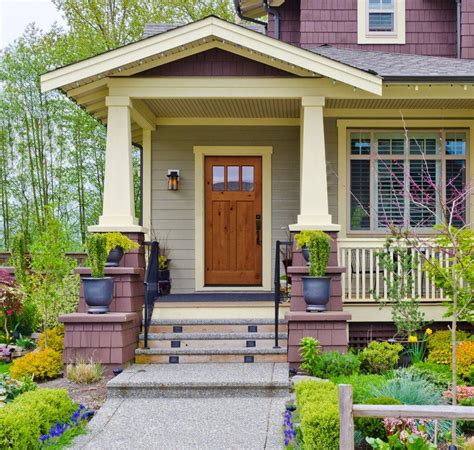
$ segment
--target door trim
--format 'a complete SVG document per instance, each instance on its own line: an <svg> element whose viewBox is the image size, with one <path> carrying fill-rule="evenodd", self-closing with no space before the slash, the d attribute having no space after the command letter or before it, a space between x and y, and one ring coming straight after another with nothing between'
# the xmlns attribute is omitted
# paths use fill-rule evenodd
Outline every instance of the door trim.
<svg viewBox="0 0 474 450"><path fill-rule="evenodd" d="M274 148L270 146L194 146L195 178L195 291L271 291L272 287L271 274L271 256L272 252L271 245L272 239L271 235L272 231L271 221L272 217L271 210L271 156ZM206 156L261 156L262 160L262 218L263 222L262 231L262 286L206 287L204 283L205 249L205 186L204 182L205 172L205 166L204 161Z"/></svg>

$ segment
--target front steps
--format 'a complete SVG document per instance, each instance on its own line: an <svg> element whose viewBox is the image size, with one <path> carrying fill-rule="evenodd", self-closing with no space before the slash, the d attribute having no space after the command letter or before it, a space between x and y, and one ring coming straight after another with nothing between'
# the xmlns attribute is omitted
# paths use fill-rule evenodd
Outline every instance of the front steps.
<svg viewBox="0 0 474 450"><path fill-rule="evenodd" d="M135 361L139 364L147 364L151 363L160 364L219 363L287 363L287 325L284 321L280 321L279 328L279 348L274 348L275 343L274 322L269 319L179 319L152 319L149 330L148 341L148 348L144 348L143 335L141 335L139 347L136 351Z"/></svg>

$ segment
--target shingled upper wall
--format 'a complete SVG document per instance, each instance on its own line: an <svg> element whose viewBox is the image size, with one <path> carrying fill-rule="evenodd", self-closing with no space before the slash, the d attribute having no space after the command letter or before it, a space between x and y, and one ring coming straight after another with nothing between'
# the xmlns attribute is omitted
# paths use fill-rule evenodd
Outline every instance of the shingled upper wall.
<svg viewBox="0 0 474 450"><path fill-rule="evenodd" d="M461 54L462 58L474 59L474 0L463 0L461 4L462 6L461 34L462 37L461 40L462 49Z"/></svg>

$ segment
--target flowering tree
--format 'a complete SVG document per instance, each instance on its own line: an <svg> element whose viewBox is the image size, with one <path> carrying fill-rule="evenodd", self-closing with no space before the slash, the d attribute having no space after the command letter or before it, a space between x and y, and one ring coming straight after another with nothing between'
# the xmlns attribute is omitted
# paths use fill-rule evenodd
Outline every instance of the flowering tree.
<svg viewBox="0 0 474 450"><path fill-rule="evenodd" d="M5 270L0 270L0 316L2 319L2 325L6 340L7 343L10 342L10 328L9 323L13 314L21 313L22 309L22 302L23 294L16 284L14 277Z"/></svg>

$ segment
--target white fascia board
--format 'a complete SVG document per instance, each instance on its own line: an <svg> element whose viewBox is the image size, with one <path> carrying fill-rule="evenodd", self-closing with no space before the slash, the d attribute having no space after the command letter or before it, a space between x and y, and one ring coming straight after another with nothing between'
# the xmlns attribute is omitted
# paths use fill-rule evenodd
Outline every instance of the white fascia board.
<svg viewBox="0 0 474 450"><path fill-rule="evenodd" d="M377 95L382 95L382 79L376 76L294 46L213 17L208 18L170 31L108 52L45 74L41 78L41 88L43 92L83 80L137 61L184 46L190 43L210 38L218 39L230 44L248 49L308 70L317 74L352 86Z"/></svg>

